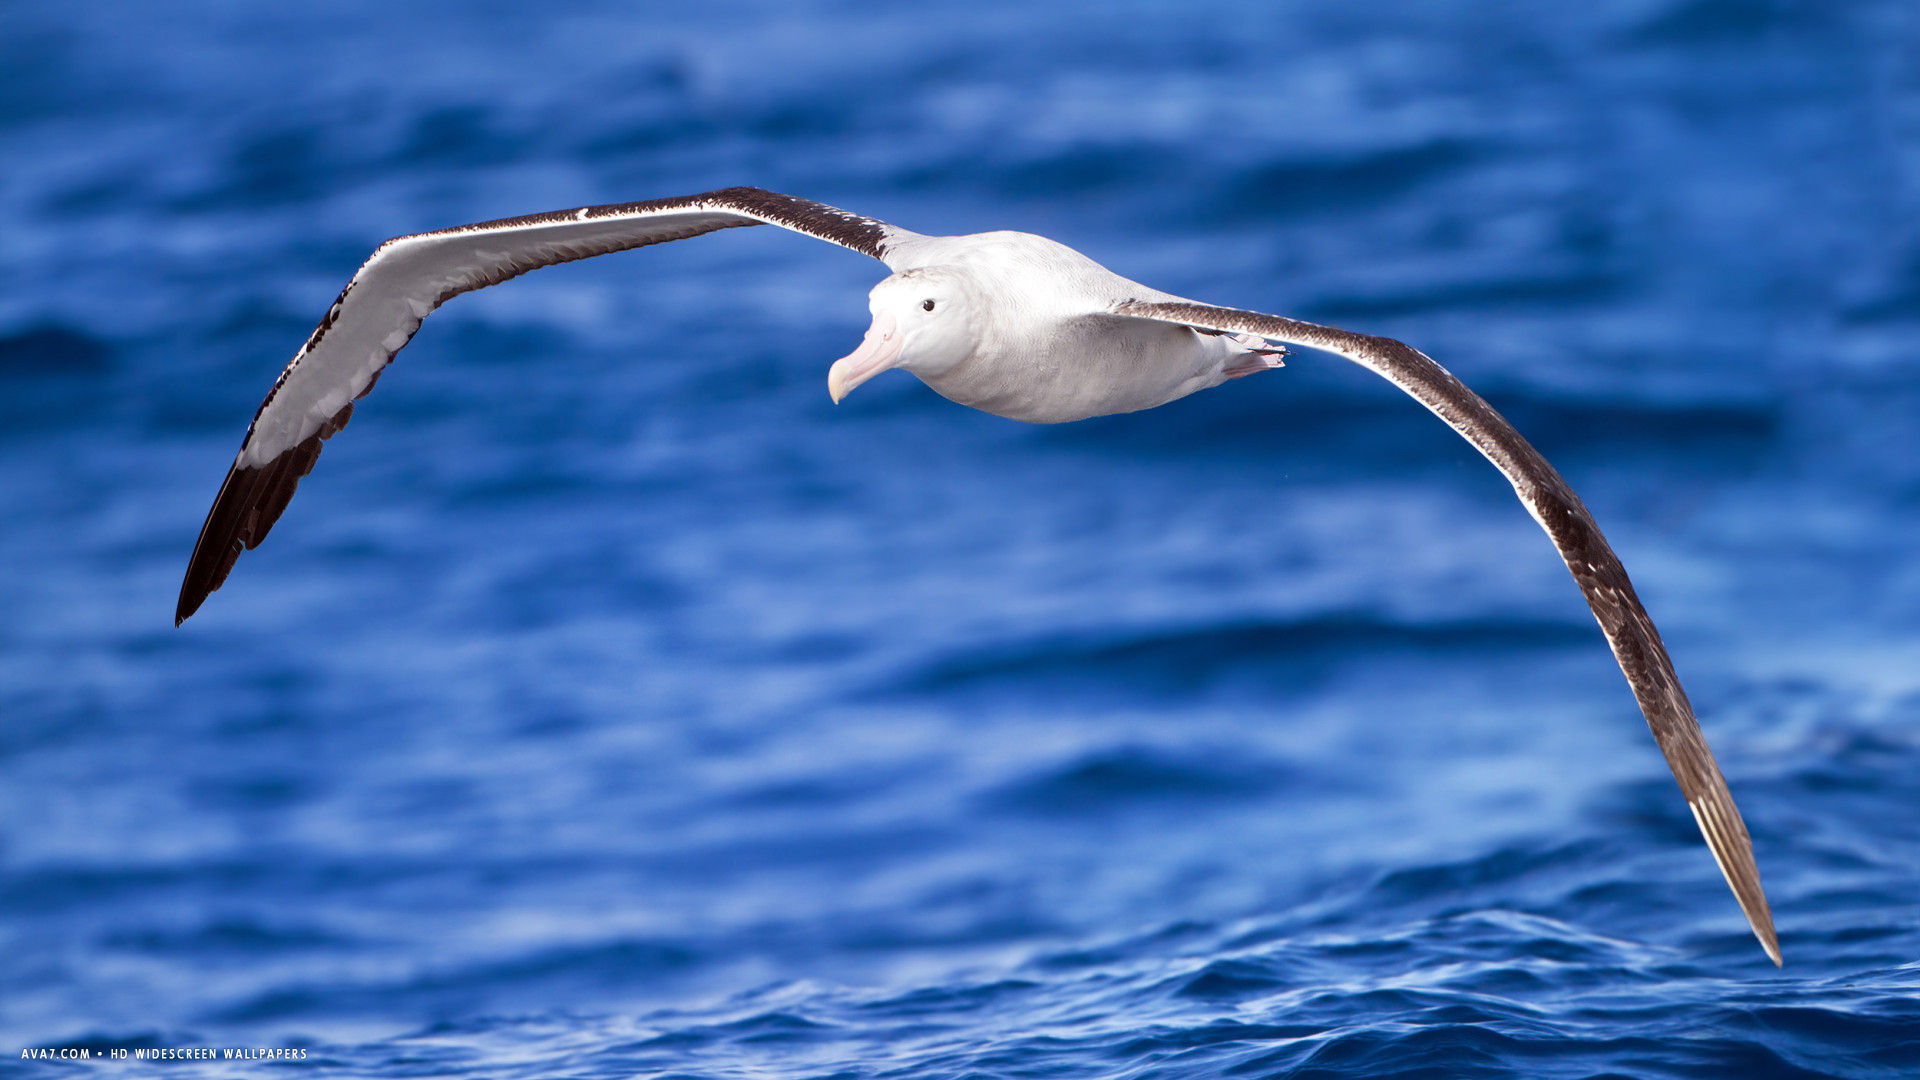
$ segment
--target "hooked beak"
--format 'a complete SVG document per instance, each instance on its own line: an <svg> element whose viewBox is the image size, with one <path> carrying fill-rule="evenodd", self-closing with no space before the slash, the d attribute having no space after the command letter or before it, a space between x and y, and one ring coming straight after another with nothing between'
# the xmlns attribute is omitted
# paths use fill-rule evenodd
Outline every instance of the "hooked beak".
<svg viewBox="0 0 1920 1080"><path fill-rule="evenodd" d="M876 315L860 346L851 354L835 362L828 372L828 388L833 401L837 404L852 390L891 366L901 349L903 341L894 318L889 312Z"/></svg>

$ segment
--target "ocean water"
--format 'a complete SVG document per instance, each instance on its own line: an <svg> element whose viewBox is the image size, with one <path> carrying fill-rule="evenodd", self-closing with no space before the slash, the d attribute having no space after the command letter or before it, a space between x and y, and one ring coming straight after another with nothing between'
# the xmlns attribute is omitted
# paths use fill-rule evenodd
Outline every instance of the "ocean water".
<svg viewBox="0 0 1920 1080"><path fill-rule="evenodd" d="M234 4L0 7L0 889L0 1068L12 1075L611 1077L1904 1077L1920 1071L1920 18L1909 4L1642 0L1580 6L1399 2L825 5ZM750 229L549 270L454 301L433 318L329 450L272 536L182 630L170 614L194 535L257 401L361 259L385 236L512 214L737 185L788 190L935 233L1010 227L1049 234L1165 290L1403 337L1481 389L1568 474L1618 548L1669 644L1752 831L1787 961L1776 971L1746 930L1573 583L1503 481L1448 429L1371 374L1322 355L1146 413L1042 429L959 409L899 374L829 404L824 372L863 332L876 263L775 229ZM160 1046L292 1048L295 1062L135 1061L105 1055ZM18 1059L31 1048L92 1052L88 1064Z"/></svg>

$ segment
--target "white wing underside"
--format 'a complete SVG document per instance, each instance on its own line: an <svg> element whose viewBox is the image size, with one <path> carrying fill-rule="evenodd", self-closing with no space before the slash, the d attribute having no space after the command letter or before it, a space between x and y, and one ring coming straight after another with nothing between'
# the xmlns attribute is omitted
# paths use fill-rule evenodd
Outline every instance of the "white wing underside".
<svg viewBox="0 0 1920 1080"><path fill-rule="evenodd" d="M534 269L735 227L774 223L884 259L887 245L915 234L814 203L753 189L733 189L685 199L582 208L400 237L383 243L357 272L306 345L288 365L258 414L236 464L260 467L319 431L369 387L432 311L454 295L496 284Z"/></svg>
<svg viewBox="0 0 1920 1080"><path fill-rule="evenodd" d="M321 443L347 424L356 398L364 396L429 313L454 295L495 284L538 268L731 228L772 224L847 247L886 262L889 247L918 234L816 202L754 188L734 188L687 197L571 209L400 237L383 243L352 278L303 347L286 366L258 410L201 533L180 593L175 622L185 621L224 580L240 554L263 539L318 456Z"/></svg>

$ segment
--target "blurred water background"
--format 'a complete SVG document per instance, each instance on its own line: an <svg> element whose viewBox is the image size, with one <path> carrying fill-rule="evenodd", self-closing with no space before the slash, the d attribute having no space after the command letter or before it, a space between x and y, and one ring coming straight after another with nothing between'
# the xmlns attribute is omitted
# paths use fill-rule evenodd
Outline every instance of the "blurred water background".
<svg viewBox="0 0 1920 1080"><path fill-rule="evenodd" d="M21 1075L80 1073L16 1060L22 1047L299 1046L316 1074L499 1077L1911 1076L1920 1060L1920 442L1920 20L1911 4L1645 0L1579 5L1287 2L917 5L259 4L188 0L166 5L10 4L0 9L0 966L0 1056ZM432 319L311 477L272 537L182 631L169 618L188 550L255 404L361 259L385 236L504 215L737 185L791 191L937 233L1008 227L1050 234L1158 288L1403 337L1450 366L1526 431L1586 496L1665 634L1752 830L1788 963L1775 971L1747 931L1573 583L1500 477L1425 410L1351 364L1317 355L1146 414L1040 429L960 409L896 374L830 406L824 372L862 333L877 263L788 233L756 228L550 270L454 302ZM168 1076L236 1076L233 1064L172 1062Z"/></svg>

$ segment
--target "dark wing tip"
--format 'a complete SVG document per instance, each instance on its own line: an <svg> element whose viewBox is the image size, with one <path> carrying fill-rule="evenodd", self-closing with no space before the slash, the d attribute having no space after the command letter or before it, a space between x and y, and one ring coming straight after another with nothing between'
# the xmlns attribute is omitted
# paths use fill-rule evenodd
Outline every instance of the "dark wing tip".
<svg viewBox="0 0 1920 1080"><path fill-rule="evenodd" d="M1770 909L1753 855L1751 841L1732 796L1716 767L1706 788L1696 796L1689 794L1688 802L1708 845L1760 944L1777 967L1784 965Z"/></svg>
<svg viewBox="0 0 1920 1080"><path fill-rule="evenodd" d="M210 594L221 587L243 550L257 547L288 505L301 479L311 472L320 452L322 442L344 427L352 416L351 402L313 434L262 466L235 466L229 472L203 526L184 577L176 608L176 628L196 612Z"/></svg>

